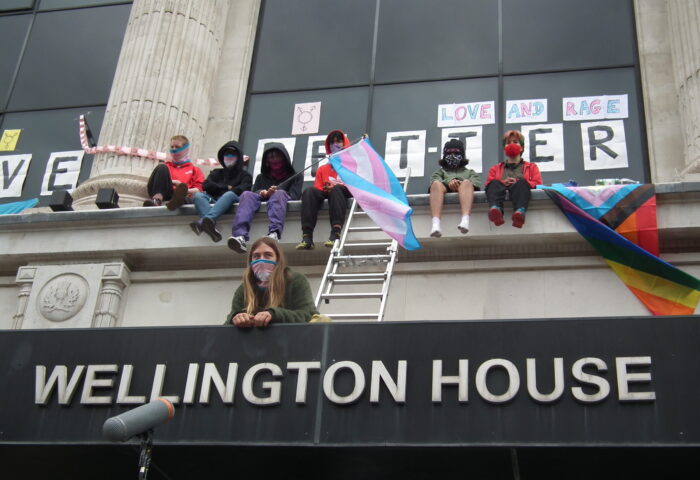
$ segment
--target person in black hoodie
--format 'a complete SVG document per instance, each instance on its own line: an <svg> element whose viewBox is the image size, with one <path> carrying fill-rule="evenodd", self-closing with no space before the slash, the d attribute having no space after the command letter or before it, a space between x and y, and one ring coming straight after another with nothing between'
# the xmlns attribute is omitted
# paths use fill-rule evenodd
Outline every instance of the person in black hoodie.
<svg viewBox="0 0 700 480"><path fill-rule="evenodd" d="M241 254L246 252L252 219L260 207L262 201L267 201L267 212L269 223L267 236L275 240L280 240L283 231L288 201L300 199L303 180L303 175L296 175L289 155L283 143L270 143L264 151L262 157L261 173L256 177L252 191L244 192L241 196L235 217L231 236L228 241L229 248Z"/></svg>
<svg viewBox="0 0 700 480"><path fill-rule="evenodd" d="M200 235L203 231L209 235L214 242L221 242L222 236L216 227L216 220L222 215L229 211L232 205L238 201L243 192L250 190L252 183L252 175L244 169L244 159L239 143L231 140L220 148L217 155L219 163L224 167L212 170L203 184L204 192L197 193L194 198L195 208L201 219L189 223L195 234Z"/></svg>

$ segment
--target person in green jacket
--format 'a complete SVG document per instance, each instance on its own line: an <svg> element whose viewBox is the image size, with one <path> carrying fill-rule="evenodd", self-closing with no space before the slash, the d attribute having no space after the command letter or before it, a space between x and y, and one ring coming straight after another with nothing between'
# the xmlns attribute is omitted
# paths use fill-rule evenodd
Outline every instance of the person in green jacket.
<svg viewBox="0 0 700 480"><path fill-rule="evenodd" d="M466 234L469 229L469 223L474 191L481 188L481 178L475 171L466 167L468 160L465 155L464 143L457 139L452 139L445 143L443 150L443 156L439 162L440 168L431 175L430 196L430 205L432 218L431 237L438 237L442 235L440 223L445 194L449 192L458 192L462 218L457 227L462 234Z"/></svg>
<svg viewBox="0 0 700 480"><path fill-rule="evenodd" d="M261 237L253 243L248 254L248 265L244 273L241 284L235 291L230 312L227 317L226 324L241 327L264 327L272 323L304 323L309 321L313 315L318 314L308 281L304 275L288 268L285 257L276 240L268 237Z"/></svg>

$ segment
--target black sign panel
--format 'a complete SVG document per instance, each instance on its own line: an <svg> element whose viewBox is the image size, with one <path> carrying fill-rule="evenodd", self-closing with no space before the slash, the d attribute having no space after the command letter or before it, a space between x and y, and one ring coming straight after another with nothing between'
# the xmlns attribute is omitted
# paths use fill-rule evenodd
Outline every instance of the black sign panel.
<svg viewBox="0 0 700 480"><path fill-rule="evenodd" d="M276 325L264 330L242 330L231 327L202 327L78 330L14 331L0 332L0 362L3 366L0 394L0 443L103 443L101 432L103 421L155 396L175 396L175 418L154 431L159 444L226 444L315 446L432 445L526 446L543 445L588 446L700 445L700 415L696 407L700 394L699 317L634 318L356 324Z"/></svg>

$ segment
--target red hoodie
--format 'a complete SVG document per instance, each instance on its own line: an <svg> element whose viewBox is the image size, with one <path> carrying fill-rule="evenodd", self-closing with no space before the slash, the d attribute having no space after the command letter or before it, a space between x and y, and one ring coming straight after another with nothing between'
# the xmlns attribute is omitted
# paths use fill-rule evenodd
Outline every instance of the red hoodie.
<svg viewBox="0 0 700 480"><path fill-rule="evenodd" d="M171 179L187 184L188 189L195 188L200 191L204 191L202 185L205 179L205 178L201 170L190 162L179 165L177 165L169 161L165 163L170 173Z"/></svg>
<svg viewBox="0 0 700 480"><path fill-rule="evenodd" d="M327 163L319 167L315 175L314 188L324 192L324 187L328 182L332 185L339 184L343 184L336 172L329 163ZM347 136L341 130L332 130L327 136L325 142L325 148L327 156L331 154L330 143L330 138L333 133L338 132L342 134L343 138L343 148L347 148L350 146L350 142Z"/></svg>
<svg viewBox="0 0 700 480"><path fill-rule="evenodd" d="M523 177L529 184L531 188L535 188L538 185L543 185L541 174L537 165L531 162L523 161ZM503 175L505 162L500 162L490 168L485 185L487 186L493 180L501 181L503 183L501 179Z"/></svg>

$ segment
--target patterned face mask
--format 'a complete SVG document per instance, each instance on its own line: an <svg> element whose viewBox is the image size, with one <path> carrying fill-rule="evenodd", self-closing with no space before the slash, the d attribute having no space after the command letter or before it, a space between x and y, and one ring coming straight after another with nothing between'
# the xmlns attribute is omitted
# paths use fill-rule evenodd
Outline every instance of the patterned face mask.
<svg viewBox="0 0 700 480"><path fill-rule="evenodd" d="M259 259L251 262L250 266L255 276L258 281L258 286L266 288L269 284L270 277L273 271L277 264L277 262L270 260L263 259Z"/></svg>
<svg viewBox="0 0 700 480"><path fill-rule="evenodd" d="M462 154L456 153L458 154L452 153L445 155L444 160L445 163L448 167L452 168L456 168L460 165L464 158Z"/></svg>
<svg viewBox="0 0 700 480"><path fill-rule="evenodd" d="M179 165L185 163L189 161L189 150L190 146L189 143L181 147L176 149L169 149L172 156L173 162L174 163Z"/></svg>

